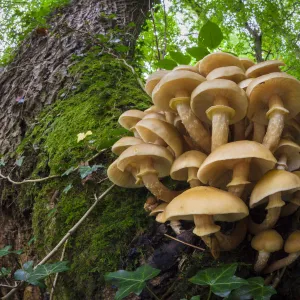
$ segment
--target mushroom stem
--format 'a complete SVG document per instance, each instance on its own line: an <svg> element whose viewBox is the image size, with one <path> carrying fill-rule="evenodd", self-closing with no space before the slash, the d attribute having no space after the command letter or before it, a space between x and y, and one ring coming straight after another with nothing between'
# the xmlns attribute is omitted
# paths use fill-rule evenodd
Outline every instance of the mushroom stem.
<svg viewBox="0 0 300 300"><path fill-rule="evenodd" d="M216 238L218 241L221 250L228 251L230 251L236 248L244 239L246 235L247 231L247 220L248 219L244 218L236 224L236 226L232 233L229 235L221 233L220 231L215 233Z"/></svg>
<svg viewBox="0 0 300 300"><path fill-rule="evenodd" d="M234 124L234 141L244 140L246 139L245 134L245 120L243 119L238 122Z"/></svg>
<svg viewBox="0 0 300 300"><path fill-rule="evenodd" d="M270 252L260 251L259 250L258 255L256 262L254 266L254 270L256 273L260 273L265 267L266 266L270 256Z"/></svg>
<svg viewBox="0 0 300 300"><path fill-rule="evenodd" d="M276 192L278 193L275 193L269 196L269 201L267 206L266 209L269 210L269 209L279 207L279 208L285 205L285 203L286 202L282 201L281 196L281 192Z"/></svg>
<svg viewBox="0 0 300 300"><path fill-rule="evenodd" d="M220 230L220 226L219 226L214 223L213 216L209 215L194 215L194 219L195 227L193 231L193 233L201 237L207 235L217 232Z"/></svg>
<svg viewBox="0 0 300 300"><path fill-rule="evenodd" d="M178 235L182 233L181 223L180 221L172 220L174 221L170 221L170 226L177 236Z"/></svg>
<svg viewBox="0 0 300 300"><path fill-rule="evenodd" d="M173 125L174 124L175 114L171 112L165 112L165 117L167 122Z"/></svg>
<svg viewBox="0 0 300 300"><path fill-rule="evenodd" d="M211 140L210 135L199 119L195 116L190 107L190 97L184 97L175 95L178 96L172 100L175 101L174 106L175 106L184 126L191 137L206 153L210 153Z"/></svg>
<svg viewBox="0 0 300 300"><path fill-rule="evenodd" d="M293 203L289 203L287 204L283 207L282 207L280 215L280 217L284 217L289 216L296 212L298 210L299 206L299 205Z"/></svg>
<svg viewBox="0 0 300 300"><path fill-rule="evenodd" d="M136 127L133 127L129 130L133 132L134 136L135 137L141 139L141 137L135 128Z"/></svg>
<svg viewBox="0 0 300 300"><path fill-rule="evenodd" d="M265 230L269 229L274 227L279 218L281 209L281 207L276 207L268 209L268 211L264 221L262 223L258 224L254 222L250 217L248 227L250 233L253 234L257 234L262 231Z"/></svg>
<svg viewBox="0 0 300 300"><path fill-rule="evenodd" d="M197 168L193 168L191 167L189 168L188 169L188 178L187 182L189 183L191 188L199 186L201 186L201 182L200 181L197 177L197 173L198 169Z"/></svg>
<svg viewBox="0 0 300 300"><path fill-rule="evenodd" d="M253 141L255 141L259 143L262 143L265 135L265 126L255 122L253 122L254 131L253 134Z"/></svg>
<svg viewBox="0 0 300 300"><path fill-rule="evenodd" d="M213 257L216 259L219 257L220 253L220 249L218 241L214 235L208 235L200 237L210 250Z"/></svg>
<svg viewBox="0 0 300 300"><path fill-rule="evenodd" d="M284 116L290 112L286 109L285 109L281 99L279 95L274 95L270 98L269 103L269 110L267 113L268 118L269 116L269 121L267 131L265 136L263 140L263 145L267 147L271 152L275 151L279 142L284 126Z"/></svg>
<svg viewBox="0 0 300 300"><path fill-rule="evenodd" d="M288 256L273 263L268 267L264 270L265 275L266 274L271 273L275 271L285 267L291 264L300 256L300 252L295 252L297 253L292 253L288 255Z"/></svg>
<svg viewBox="0 0 300 300"><path fill-rule="evenodd" d="M277 162L277 169L282 170L286 170L288 169L287 162L287 156L284 152L280 157L278 161Z"/></svg>

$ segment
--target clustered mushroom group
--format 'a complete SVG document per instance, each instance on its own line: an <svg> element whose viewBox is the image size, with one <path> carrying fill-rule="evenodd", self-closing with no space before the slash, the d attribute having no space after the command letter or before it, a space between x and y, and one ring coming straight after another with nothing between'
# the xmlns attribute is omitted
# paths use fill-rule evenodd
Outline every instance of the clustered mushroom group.
<svg viewBox="0 0 300 300"><path fill-rule="evenodd" d="M125 128L132 132L134 136L123 137L113 145L112 152L119 156L108 168L108 175L111 181L119 186L127 188L139 188L144 186L153 194L148 199L146 204L151 216L156 216L156 221L163 223L168 221L177 235L182 231L181 225L193 221L194 227L193 233L202 239L216 259L221 251L229 251L237 247L245 238L247 232L253 235L251 246L259 252L254 268L256 272L270 273L291 264L300 254L300 231L291 232L285 243L282 237L274 228L280 218L292 215L300 205L300 157L300 147L296 141L300 130L300 81L279 69L285 64L277 60L266 61L256 64L248 58L239 58L228 53L218 52L206 56L194 66L180 65L171 71L161 70L155 72L147 79L145 88L154 105L144 111L130 110L123 113L118 122ZM174 191L165 186L160 179L168 176L177 181L187 182L191 188L183 191ZM282 249L283 244L287 257L266 266L271 253ZM227 222L235 222L234 228L229 235L221 232L221 225ZM261 221L257 222L257 214Z"/></svg>

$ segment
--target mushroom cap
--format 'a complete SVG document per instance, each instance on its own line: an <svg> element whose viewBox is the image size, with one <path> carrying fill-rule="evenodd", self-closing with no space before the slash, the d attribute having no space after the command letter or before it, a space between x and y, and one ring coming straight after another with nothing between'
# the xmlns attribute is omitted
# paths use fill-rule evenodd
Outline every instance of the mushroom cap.
<svg viewBox="0 0 300 300"><path fill-rule="evenodd" d="M263 75L269 74L275 72L280 72L280 66L284 66L285 65L282 61L276 60L271 60L269 61L265 61L254 65L248 68L246 72L246 77L249 78L256 78Z"/></svg>
<svg viewBox="0 0 300 300"><path fill-rule="evenodd" d="M119 156L121 153L131 146L143 143L144 142L140 139L135 137L123 137L117 141L112 147L112 152L117 155Z"/></svg>
<svg viewBox="0 0 300 300"><path fill-rule="evenodd" d="M151 211L149 215L151 216L155 216L160 213L163 212L168 204L169 203L162 203L159 205Z"/></svg>
<svg viewBox="0 0 300 300"><path fill-rule="evenodd" d="M203 153L199 151L193 150L184 153L179 156L174 162L171 168L170 175L172 179L182 181L187 181L188 177L188 169L191 168L196 168L198 169L206 158L208 156Z"/></svg>
<svg viewBox="0 0 300 300"><path fill-rule="evenodd" d="M278 251L282 248L284 243L283 239L279 233L275 230L271 229L272 230L266 230L261 232L254 236L251 242L251 244L252 248L258 251L262 251L271 253L274 252Z"/></svg>
<svg viewBox="0 0 300 300"><path fill-rule="evenodd" d="M185 92L190 95L195 88L201 83L206 80L204 77L196 73L190 71L180 70L179 71L171 72L164 77L155 88L153 91L152 96L153 103L159 108L164 111L175 112L169 107L169 102L175 97L178 92Z"/></svg>
<svg viewBox="0 0 300 300"><path fill-rule="evenodd" d="M253 78L249 78L247 79L246 79L238 83L238 86L244 90L245 92L247 88L250 83L252 82Z"/></svg>
<svg viewBox="0 0 300 300"><path fill-rule="evenodd" d="M134 177L131 172L126 171L122 171L117 167L118 159L117 159L108 167L107 172L108 177L110 180L112 182L118 186L126 188L139 188L144 186L143 182L141 181L140 183L136 183L136 179Z"/></svg>
<svg viewBox="0 0 300 300"><path fill-rule="evenodd" d="M233 82L229 80L223 79L216 79L204 82L194 89L191 98L191 108L195 115L201 120L207 123L211 123L211 120L207 117L206 110L213 106L214 106L214 101L217 97L221 97L226 98L228 102L228 106L235 110L235 114L230 120L230 124L234 124L244 118L247 112L248 100L245 92Z"/></svg>
<svg viewBox="0 0 300 300"><path fill-rule="evenodd" d="M299 252L300 250L300 231L298 230L297 230L290 234L285 243L284 247L284 251L287 253L292 253Z"/></svg>
<svg viewBox="0 0 300 300"><path fill-rule="evenodd" d="M161 113L163 112L154 105L150 106L148 109L144 110L145 115L146 114L153 113Z"/></svg>
<svg viewBox="0 0 300 300"><path fill-rule="evenodd" d="M236 83L238 83L246 79L245 73L243 72L245 71L240 68L235 66L230 66L226 67L222 67L212 70L206 77L207 80L220 79L225 79L233 81Z"/></svg>
<svg viewBox="0 0 300 300"><path fill-rule="evenodd" d="M118 120L119 124L126 129L129 130L136 125L137 122L144 118L145 114L143 111L137 110L129 110L121 114L121 115Z"/></svg>
<svg viewBox="0 0 300 300"><path fill-rule="evenodd" d="M248 58L239 58L245 70L246 70L253 66L254 65L256 64L250 59Z"/></svg>
<svg viewBox="0 0 300 300"><path fill-rule="evenodd" d="M174 152L176 157L182 154L183 150L183 141L180 134L177 130L172 124L156 119L144 119L137 123L135 127L138 133L145 142L150 143L154 143L159 138L163 140Z"/></svg>
<svg viewBox="0 0 300 300"><path fill-rule="evenodd" d="M155 87L164 76L170 72L171 71L165 70L159 70L157 71L156 71L150 75L149 76L146 81L145 88L146 91L149 96L151 96L152 92Z"/></svg>
<svg viewBox="0 0 300 300"><path fill-rule="evenodd" d="M198 74L199 74L199 70L196 66L184 65L180 65L176 67L172 70L174 71L178 71L183 70L194 72Z"/></svg>
<svg viewBox="0 0 300 300"><path fill-rule="evenodd" d="M227 179L226 185L231 179L232 175L232 171L235 165L241 161L242 159L251 158L249 178L252 181L258 180L262 175L271 169L273 169L276 163L276 160L272 153L265 147L261 144L253 141L242 140L225 144L220 146L208 156L199 169L197 175L200 181L205 184L212 180L218 186L223 185ZM219 180L221 184L218 184Z"/></svg>
<svg viewBox="0 0 300 300"><path fill-rule="evenodd" d="M204 57L201 61L199 65L199 72L200 74L204 74L204 76L206 76L212 71L217 68L231 66L236 66L242 69L243 70L244 68L242 63L239 58L231 54L223 52L215 52L217 53L212 53Z"/></svg>
<svg viewBox="0 0 300 300"><path fill-rule="evenodd" d="M126 170L126 168L130 167L139 169L141 163L147 159L151 159L152 164L154 169L158 172L158 177L164 177L169 175L171 166L174 159L172 153L164 147L158 145L152 144L148 144L144 143L129 147L123 152L118 159L117 167L122 171Z"/></svg>
<svg viewBox="0 0 300 300"><path fill-rule="evenodd" d="M152 113L147 113L143 119L143 120L146 119L157 119L162 121L167 122L164 115L160 113L154 112L150 112Z"/></svg>
<svg viewBox="0 0 300 300"><path fill-rule="evenodd" d="M300 178L296 175L290 172L283 170L271 170L264 175L256 184L251 194L249 206L253 208L268 201L267 197L278 192L285 193L283 192L292 193L300 189Z"/></svg>
<svg viewBox="0 0 300 300"><path fill-rule="evenodd" d="M276 150L274 154L277 159L279 159L281 155L285 154L287 158L287 162L288 168L289 171L293 171L299 169L300 167L300 146L296 143L292 141L285 139L281 139Z"/></svg>
<svg viewBox="0 0 300 300"><path fill-rule="evenodd" d="M289 119L293 118L296 114L300 112L300 82L294 77L282 72L273 73L261 76L253 80L249 85L246 91L249 101L248 113L247 114L250 119L256 122L264 125L268 124L268 119L266 114L269 109L269 100L271 96L276 95L280 96L284 106L290 112L285 117Z"/></svg>
<svg viewBox="0 0 300 300"><path fill-rule="evenodd" d="M176 197L169 203L164 212L166 220L169 220L175 217L179 219L193 216L194 215L213 215L215 220L222 221L228 221L233 222L245 218L249 213L247 206L241 199L230 193L211 187L199 186L201 187L195 187L188 190Z"/></svg>

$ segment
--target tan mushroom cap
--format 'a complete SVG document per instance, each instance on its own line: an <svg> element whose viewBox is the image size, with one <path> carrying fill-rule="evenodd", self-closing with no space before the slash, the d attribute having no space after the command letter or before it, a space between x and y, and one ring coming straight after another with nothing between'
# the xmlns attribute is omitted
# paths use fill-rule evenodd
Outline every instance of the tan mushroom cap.
<svg viewBox="0 0 300 300"><path fill-rule="evenodd" d="M176 157L182 154L183 150L183 140L181 136L175 127L167 122L156 119L144 119L137 123L135 127L137 131L143 140L148 143L155 143L159 137L161 139L174 151Z"/></svg>
<svg viewBox="0 0 300 300"><path fill-rule="evenodd" d="M238 83L238 86L244 90L245 92L247 88L250 83L252 82L253 78L249 78L247 79L246 79Z"/></svg>
<svg viewBox="0 0 300 300"><path fill-rule="evenodd" d="M274 151L275 158L279 159L281 155L285 154L287 159L287 163L288 169L289 171L293 171L299 169L300 167L300 146L296 143L292 141L285 139L281 139L275 152Z"/></svg>
<svg viewBox="0 0 300 300"><path fill-rule="evenodd" d="M285 243L284 247L284 251L287 253L292 253L299 252L300 250L300 231L298 230L296 231L295 231L291 234L290 234Z"/></svg>
<svg viewBox="0 0 300 300"><path fill-rule="evenodd" d="M115 143L112 147L112 152L117 155L119 156L121 153L131 146L143 143L144 142L140 139L135 137L123 137Z"/></svg>
<svg viewBox="0 0 300 300"><path fill-rule="evenodd" d="M152 92L155 87L164 76L170 72L171 71L163 70L159 70L153 73L147 78L145 86L145 89L148 95L151 96Z"/></svg>
<svg viewBox="0 0 300 300"><path fill-rule="evenodd" d="M288 193L293 193L300 189L300 178L296 175L290 172L283 170L271 170L264 175L256 184L251 194L249 206L253 208L264 203L268 201L268 196L272 195L279 192L283 193L287 192Z"/></svg>
<svg viewBox="0 0 300 300"><path fill-rule="evenodd" d="M182 71L171 72L164 77L155 88L152 95L152 99L154 104L163 111L168 111L173 112L175 111L169 107L169 102L178 95L178 93L184 92L190 95L195 88L201 83L207 79L200 75L193 72L189 71L182 70Z"/></svg>
<svg viewBox="0 0 300 300"><path fill-rule="evenodd" d="M193 92L191 98L191 108L195 115L201 120L207 123L211 123L211 120L207 116L206 112L210 107L214 106L214 102L217 97L221 97L225 98L228 102L228 106L235 110L235 114L230 118L230 124L235 123L244 118L247 112L248 100L245 93L242 89L237 86L237 84L229 80L223 79L215 79L210 81L206 81L199 85Z"/></svg>
<svg viewBox="0 0 300 300"><path fill-rule="evenodd" d="M163 114L155 112L151 112L153 113L147 113L143 119L143 120L148 119L157 119L162 121L167 122L165 116Z"/></svg>
<svg viewBox="0 0 300 300"><path fill-rule="evenodd" d="M125 112L120 116L118 121L121 126L128 130L129 130L135 126L137 122L144 118L145 114L143 111L137 110L129 110Z"/></svg>
<svg viewBox="0 0 300 300"><path fill-rule="evenodd" d="M256 64L250 59L248 58L240 58L240 60L245 70L246 70L253 66L254 65Z"/></svg>
<svg viewBox="0 0 300 300"><path fill-rule="evenodd" d="M159 205L151 211L149 215L151 216L155 216L164 211L166 207L169 204L167 203L162 203Z"/></svg>
<svg viewBox="0 0 300 300"><path fill-rule="evenodd" d="M259 179L264 174L275 167L276 160L272 153L265 147L262 144L252 141L243 140L239 141L233 142L220 146L208 156L201 166L197 174L200 181L205 184L209 181L214 183L217 187L227 183L231 180L233 167L243 159L251 158L249 178L250 181L254 181Z"/></svg>
<svg viewBox="0 0 300 300"><path fill-rule="evenodd" d="M241 68L243 70L244 68L242 63L239 59L239 58L231 54L222 52L217 52L208 55L203 58L199 66L199 72L200 74L204 74L204 76L207 76L213 70L221 67L234 66Z"/></svg>
<svg viewBox="0 0 300 300"><path fill-rule="evenodd" d="M211 187L206 187L202 186L200 187L195 187L188 190L176 197L169 203L164 212L166 220L169 220L175 217L179 219L195 215L210 215L214 216L214 219L220 221L229 221L233 222L245 218L249 213L248 209L245 203L239 198L230 193Z"/></svg>
<svg viewBox="0 0 300 300"><path fill-rule="evenodd" d="M203 153L199 151L193 150L184 153L179 156L174 162L171 168L170 175L172 179L180 181L187 181L188 177L188 169L191 168L196 168L198 169L206 158L208 156Z"/></svg>
<svg viewBox="0 0 300 300"><path fill-rule="evenodd" d="M172 70L174 71L178 71L183 70L194 72L198 74L199 74L199 70L196 66L184 65L180 65L176 67Z"/></svg>
<svg viewBox="0 0 300 300"><path fill-rule="evenodd" d="M127 168L131 168L139 170L140 165L148 159L151 159L152 164L154 169L158 172L158 177L164 177L169 175L171 166L174 159L172 154L164 147L157 145L144 143L138 145L132 146L125 150L119 157L117 167L122 171L126 170Z"/></svg>
<svg viewBox="0 0 300 300"><path fill-rule="evenodd" d="M209 73L206 77L207 80L220 79L225 79L233 81L236 83L238 83L242 81L247 78L246 77L244 72L245 71L240 68L235 66L230 66L226 67L222 67L215 69Z"/></svg>
<svg viewBox="0 0 300 300"><path fill-rule="evenodd" d="M282 248L284 243L283 239L279 233L275 230L270 229L272 230L266 230L261 232L254 236L251 242L251 244L252 248L258 251L262 251L271 253L274 252L278 251Z"/></svg>
<svg viewBox="0 0 300 300"><path fill-rule="evenodd" d="M136 183L136 180L132 173L127 171L121 171L117 166L118 160L115 160L109 167L107 171L108 178L109 178L111 182L112 182L118 186L126 188L139 188L144 186L143 182Z"/></svg>
<svg viewBox="0 0 300 300"><path fill-rule="evenodd" d="M272 60L268 61L265 61L254 65L247 69L246 74L247 78L256 78L263 75L269 74L275 72L280 72L280 66L284 66L285 65L282 61L276 60Z"/></svg>
<svg viewBox="0 0 300 300"><path fill-rule="evenodd" d="M153 105L148 108L149 109L144 110L145 115L146 114L155 113L164 113L154 105Z"/></svg>
<svg viewBox="0 0 300 300"><path fill-rule="evenodd" d="M249 85L246 92L249 99L249 105L247 114L248 118L256 122L264 125L268 124L268 119L266 114L269 109L269 101L272 95L276 95L280 96L284 106L290 112L284 116L288 119L293 118L296 114L300 112L300 82L294 77L282 72L273 73L261 76L253 80Z"/></svg>

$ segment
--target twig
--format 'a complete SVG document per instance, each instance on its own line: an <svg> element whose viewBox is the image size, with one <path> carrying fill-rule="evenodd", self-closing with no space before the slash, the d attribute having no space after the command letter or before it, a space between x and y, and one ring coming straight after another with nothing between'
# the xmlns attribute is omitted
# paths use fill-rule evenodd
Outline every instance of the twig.
<svg viewBox="0 0 300 300"><path fill-rule="evenodd" d="M282 278L285 272L287 267L285 267L279 272L281 273L278 273L274 279L273 284L272 282L272 286L275 290L276 288L280 282L280 281Z"/></svg>
<svg viewBox="0 0 300 300"><path fill-rule="evenodd" d="M167 234L164 234L165 236L176 241L186 245L202 251L206 251L204 250L206 249L202 248L196 246L182 241Z"/></svg>
<svg viewBox="0 0 300 300"><path fill-rule="evenodd" d="M166 54L167 44L167 17L166 12L165 1L163 0L162 1L164 13L164 49L162 53L162 58L163 60Z"/></svg>
<svg viewBox="0 0 300 300"><path fill-rule="evenodd" d="M38 266L43 264L47 262L58 250L80 226L85 220L93 210L102 198L103 199L115 186L115 184L113 184L104 192L98 197L95 194L95 201L93 204L82 217L67 233L53 249L35 266L34 269ZM13 289L7 294L1 298L3 300L8 299L13 295L21 288L25 285L25 281L21 281L16 288Z"/></svg>
<svg viewBox="0 0 300 300"><path fill-rule="evenodd" d="M55 289L56 284L57 284L59 273L56 273L52 287L50 295L50 300L53 300ZM63 261L66 249L66 248L68 241L67 239L64 244L64 245L61 256L60 261Z"/></svg>
<svg viewBox="0 0 300 300"><path fill-rule="evenodd" d="M158 37L157 32L156 25L153 12L153 11L151 7L150 12L153 25L154 33L155 41L157 52L157 58L159 61L161 57L159 47Z"/></svg>
<svg viewBox="0 0 300 300"><path fill-rule="evenodd" d="M8 285L0 284L0 287L11 288L16 288L17 287L17 283L16 282L14 286Z"/></svg>
<svg viewBox="0 0 300 300"><path fill-rule="evenodd" d="M146 283L146 287L147 289L154 298L154 299L158 300L162 300L159 298L158 298L156 294L151 290L147 284Z"/></svg>

